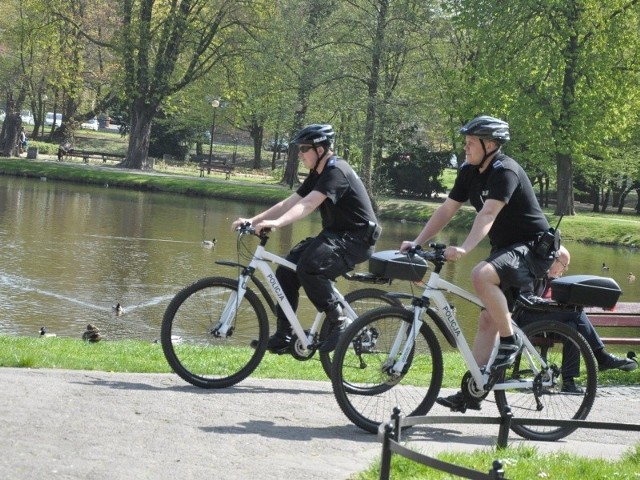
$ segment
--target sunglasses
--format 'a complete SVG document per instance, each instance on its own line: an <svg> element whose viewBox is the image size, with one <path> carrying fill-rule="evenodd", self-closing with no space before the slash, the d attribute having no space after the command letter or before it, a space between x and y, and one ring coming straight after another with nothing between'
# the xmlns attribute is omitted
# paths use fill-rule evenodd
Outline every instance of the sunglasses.
<svg viewBox="0 0 640 480"><path fill-rule="evenodd" d="M555 260L563 266L563 270L564 272L568 271L568 267L569 265L561 261L560 259L556 258Z"/></svg>
<svg viewBox="0 0 640 480"><path fill-rule="evenodd" d="M313 146L305 145L301 145L299 146L299 150L301 153L305 153L307 152L313 148Z"/></svg>

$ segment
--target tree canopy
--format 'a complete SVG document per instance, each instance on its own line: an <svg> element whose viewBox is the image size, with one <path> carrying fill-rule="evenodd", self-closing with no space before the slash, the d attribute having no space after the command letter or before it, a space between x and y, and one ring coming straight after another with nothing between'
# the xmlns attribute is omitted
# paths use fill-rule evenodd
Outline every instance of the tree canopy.
<svg viewBox="0 0 640 480"><path fill-rule="evenodd" d="M460 152L459 125L480 113L501 117L510 122L513 140L504 149L523 165L543 194L548 187L556 191L556 214L575 214L574 198L588 198L596 208L618 207L631 190L640 190L640 68L637 60L640 56L640 0L526 0L508 3L485 0L450 0L444 3L419 0L124 0L8 0L0 5L0 81L5 119L0 137L3 155L13 155L22 110L32 110L35 120L32 135L56 138L72 136L80 122L97 115L117 114L127 125L129 148L123 166L141 169L146 163L154 125L165 139L169 130L190 138L208 131L213 99L221 106L216 113L227 123L250 134L254 148L254 168L262 168L261 147L266 139L287 138L306 123L333 123L337 133L336 150L357 167L369 189L377 188L375 177L386 159L414 150L414 158L431 158L423 152ZM283 182L290 185L297 181L298 153L291 148L283 173ZM46 109L63 113L63 125L55 131L44 132L43 117Z"/></svg>

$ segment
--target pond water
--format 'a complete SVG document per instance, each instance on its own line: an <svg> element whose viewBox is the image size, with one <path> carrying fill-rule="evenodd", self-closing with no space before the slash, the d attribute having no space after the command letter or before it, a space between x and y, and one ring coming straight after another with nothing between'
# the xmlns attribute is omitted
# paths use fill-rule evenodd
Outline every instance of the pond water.
<svg viewBox="0 0 640 480"><path fill-rule="evenodd" d="M157 193L139 192L108 187L83 186L69 183L0 176L0 334L36 336L42 326L59 336L80 338L88 323L94 323L107 338L157 339L164 310L177 290L204 276L234 276L236 270L214 264L217 259L238 260L236 237L230 230L230 222L240 216L250 216L265 208L260 205ZM640 280L631 284L626 279L629 271L640 273L640 253L635 250L567 243L573 255L570 273L594 274L613 277L623 288L623 301L640 301ZM285 254L296 242L319 231L319 214L273 233L269 246L272 251ZM402 240L414 238L423 224L383 221L384 231L377 250L397 249ZM470 289L469 270L487 254L488 247L483 244L462 261L445 267L443 277ZM453 301L461 315L464 328L474 328L478 310L469 310ZM464 240L465 232L447 231L437 241L459 244ZM364 285L340 279L337 286L345 292ZM307 302L301 302L301 317L311 319L314 313ZM395 282L389 289L405 291L411 287L404 282ZM207 248L201 243L216 237L216 247ZM112 308L120 302L125 313L118 316ZM609 266L609 272L600 271L603 262ZM364 263L358 270L367 270Z"/></svg>

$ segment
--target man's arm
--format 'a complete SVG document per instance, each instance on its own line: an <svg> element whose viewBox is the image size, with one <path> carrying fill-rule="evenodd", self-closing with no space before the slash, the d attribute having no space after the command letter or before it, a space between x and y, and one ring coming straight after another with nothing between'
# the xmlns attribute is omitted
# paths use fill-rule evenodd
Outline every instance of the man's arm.
<svg viewBox="0 0 640 480"><path fill-rule="evenodd" d="M231 230L234 231L238 226L247 222L251 223L254 227L259 223L265 220L275 219L279 217L289 210L303 198L295 192L293 194L264 211L251 218L239 218L232 223Z"/></svg>
<svg viewBox="0 0 640 480"><path fill-rule="evenodd" d="M471 230L461 247L465 252L469 252L479 244L481 240L485 238L489 232L498 214L506 204L502 201L489 199L485 203L483 207L477 215L475 219Z"/></svg>
<svg viewBox="0 0 640 480"><path fill-rule="evenodd" d="M405 241L401 243L400 251L405 251L413 246L420 245L429 240L439 233L450 221L463 204L447 197L443 204L437 209L427 222L422 230L418 235L413 242L409 241Z"/></svg>
<svg viewBox="0 0 640 480"><path fill-rule="evenodd" d="M285 201L283 207L278 209L279 216L275 218L270 218L265 215L266 213L274 214L273 207L264 213L262 218L254 217L254 227L259 231L264 228L269 228L273 229L283 227L307 216L318 208L324 201L327 197L323 194L314 190L303 198L296 202L291 202Z"/></svg>

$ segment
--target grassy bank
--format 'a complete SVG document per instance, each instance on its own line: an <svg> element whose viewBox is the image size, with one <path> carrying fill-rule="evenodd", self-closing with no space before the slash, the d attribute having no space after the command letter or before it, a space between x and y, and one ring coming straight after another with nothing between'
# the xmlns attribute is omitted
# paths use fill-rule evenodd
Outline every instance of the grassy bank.
<svg viewBox="0 0 640 480"><path fill-rule="evenodd" d="M277 175L256 174L250 170L236 169L231 180L225 181L222 175L199 178L196 166L173 166L157 163L155 172L144 172L118 169L114 167L105 167L102 163L89 165L79 164L62 164L52 161L39 161L20 159L0 159L0 174L6 175L21 176L99 185L109 184L110 186L181 194L271 204L289 195L292 191L287 187L279 184ZM561 228L564 238L568 240L636 248L640 246L640 216L581 212L577 215L563 218ZM392 198L378 197L379 216L382 221L402 220L421 223L427 220L439 204L436 200L431 202ZM475 216L474 210L466 206L451 222L451 226L459 228L469 228ZM555 225L559 219L550 211L546 211L550 224Z"/></svg>
<svg viewBox="0 0 640 480"><path fill-rule="evenodd" d="M102 341L98 343L86 343L80 339L36 336L32 337L20 337L0 335L0 367L33 368L53 368L77 370L93 370L138 373L171 373L160 344L134 340ZM288 355L274 355L266 354L257 370L251 376L257 378L274 378L321 381L328 381L317 355L304 362L299 361ZM466 369L460 354L455 351L443 351L445 376L443 380L443 388L458 388ZM599 373L599 385L640 385L640 368L631 372L613 370ZM623 357L626 351L621 347L616 350L609 348L609 350Z"/></svg>

